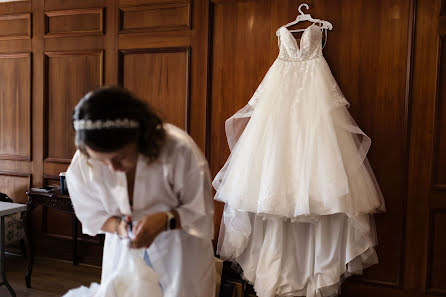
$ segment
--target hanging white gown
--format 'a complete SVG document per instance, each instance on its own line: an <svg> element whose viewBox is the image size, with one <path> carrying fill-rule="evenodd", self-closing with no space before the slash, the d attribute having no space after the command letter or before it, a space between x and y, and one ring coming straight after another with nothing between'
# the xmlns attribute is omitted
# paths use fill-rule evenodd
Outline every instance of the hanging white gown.
<svg viewBox="0 0 446 297"><path fill-rule="evenodd" d="M288 296L325 296L336 295L343 278L353 273L361 273L363 268L378 262L374 248L376 242L373 217L368 214L385 210L383 197L366 157L371 141L353 120L347 110L349 104L341 92L322 54L322 32L319 26L313 24L306 29L301 37L300 48L291 33L283 26L277 31L280 53L247 105L226 121L226 132L231 153L227 161L213 181L216 192L215 199L225 203L217 251L221 257L238 263L243 270L244 277L253 284L259 297Z"/></svg>
<svg viewBox="0 0 446 297"><path fill-rule="evenodd" d="M125 173L112 171L100 162L88 158L78 150L73 158L66 175L68 188L76 215L82 224L83 233L93 236L99 233L105 221L112 216L130 215L135 224L146 215L176 209L180 217L182 229L162 232L146 251L152 269L157 274L164 297L213 297L215 293L215 268L213 247L211 241L213 237L213 214L214 214L210 176L207 162L200 150L186 132L170 124L164 124L167 136L166 141L157 160L151 162L143 155L139 154L136 170L133 198L133 208L130 207ZM107 233L105 237L101 283L107 285L118 269L122 254L128 252L127 241L119 239L115 234ZM152 297L145 291L136 296ZM145 253L140 253L141 260ZM152 296L158 297L155 291Z"/></svg>

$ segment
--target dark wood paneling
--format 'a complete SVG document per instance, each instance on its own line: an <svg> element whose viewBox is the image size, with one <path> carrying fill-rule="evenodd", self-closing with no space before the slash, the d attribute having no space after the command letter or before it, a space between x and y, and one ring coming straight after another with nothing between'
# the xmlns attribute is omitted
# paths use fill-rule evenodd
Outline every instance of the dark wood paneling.
<svg viewBox="0 0 446 297"><path fill-rule="evenodd" d="M23 1L12 2L4 3L0 3L0 14L15 14L29 12L31 11L31 0L25 0Z"/></svg>
<svg viewBox="0 0 446 297"><path fill-rule="evenodd" d="M17 54L0 54L0 145L0 159L21 160L31 160L31 60L31 54L27 53L19 53Z"/></svg>
<svg viewBox="0 0 446 297"><path fill-rule="evenodd" d="M189 74L189 65L190 55L189 48L167 48L163 49L129 50L120 50L120 82L122 86L132 91L139 97L146 101L159 112L166 121L186 130L188 130Z"/></svg>
<svg viewBox="0 0 446 297"><path fill-rule="evenodd" d="M430 207L431 211L434 211L446 209L446 188L441 188L443 189L433 190L430 199Z"/></svg>
<svg viewBox="0 0 446 297"><path fill-rule="evenodd" d="M103 8L98 8L96 9L79 9L55 11L49 11L45 12L46 19L45 22L46 26L45 28L46 38L55 37L77 36L88 35L103 35Z"/></svg>
<svg viewBox="0 0 446 297"><path fill-rule="evenodd" d="M120 25L121 33L137 31L170 30L185 30L190 28L191 22L190 3L175 3L173 4L155 5L139 7L124 7L120 9L121 16L120 17Z"/></svg>
<svg viewBox="0 0 446 297"><path fill-rule="evenodd" d="M26 190L27 192L31 185L31 174L27 173L15 172L0 171L0 192L5 193L12 199L17 203L26 203L27 201Z"/></svg>
<svg viewBox="0 0 446 297"><path fill-rule="evenodd" d="M208 91L208 83L210 78L209 51L209 22L210 18L209 11L209 4L207 0L193 1L192 10L192 30L183 32L191 32L190 40L191 54L191 77L190 82L191 90L189 110L190 116L189 133L202 151L208 156L206 150L206 143L208 139L209 126L206 121L210 120L210 97Z"/></svg>
<svg viewBox="0 0 446 297"><path fill-rule="evenodd" d="M191 46L191 37L192 33L189 31L173 31L169 32L154 32L149 34L147 33L119 34L119 48L122 49L149 48L183 47L187 47Z"/></svg>
<svg viewBox="0 0 446 297"><path fill-rule="evenodd" d="M57 0L44 0L44 4L45 8L45 11L58 10L64 10L79 9L92 8L103 7L107 6L107 2L111 2L107 0L63 0L65 1ZM43 0L39 0L39 1L43 1Z"/></svg>
<svg viewBox="0 0 446 297"><path fill-rule="evenodd" d="M437 96L436 111L435 145L434 166L433 182L436 187L443 185L446 186L446 36L442 36L439 41L438 72Z"/></svg>
<svg viewBox="0 0 446 297"><path fill-rule="evenodd" d="M445 255L446 247L446 209L439 211L434 211L431 215L431 231L430 258L428 274L428 285L427 287L430 293L446 295L446 275L444 272L444 267L446 267L446 253Z"/></svg>
<svg viewBox="0 0 446 297"><path fill-rule="evenodd" d="M7 15L0 16L0 40L19 39L27 39L31 38L31 16L30 12L25 14Z"/></svg>
<svg viewBox="0 0 446 297"><path fill-rule="evenodd" d="M410 154L408 172L408 191L406 215L406 243L404 269L404 288L419 292L421 297L427 291L426 287L428 270L427 266L428 260L428 244L430 220L430 200L432 184L434 137L436 90L438 79L438 36L440 8L440 1L432 0L416 1L416 24L414 40L414 59L410 122Z"/></svg>
<svg viewBox="0 0 446 297"><path fill-rule="evenodd" d="M65 37L61 36L57 38L45 38L45 51L60 52L70 51L87 50L100 50L104 48L104 40L107 38L104 36L87 36Z"/></svg>
<svg viewBox="0 0 446 297"><path fill-rule="evenodd" d="M226 140L224 124L226 119L247 103L273 61L272 54L268 51L271 32L270 26L271 12L268 1L248 1L248 2L213 4L211 12L213 16L213 27L211 27L212 40L211 77L211 93L209 149L209 157L211 172L213 176L221 169L229 154L229 150ZM219 230L223 208L223 203L216 203L215 216L215 235L219 234ZM252 34L254 29L257 34Z"/></svg>
<svg viewBox="0 0 446 297"><path fill-rule="evenodd" d="M170 3L174 2L177 3L181 3L179 2L185 3L189 3L192 1L190 0L119 0L119 5L120 7L127 6L131 6L144 5L151 4Z"/></svg>
<svg viewBox="0 0 446 297"><path fill-rule="evenodd" d="M0 53L8 53L27 52L31 52L32 47L31 44L32 43L31 39L17 39L13 40L0 40Z"/></svg>
<svg viewBox="0 0 446 297"><path fill-rule="evenodd" d="M92 89L102 85L103 69L103 51L80 51L78 52L46 52L46 107L47 115L46 120L47 130L47 152L45 161L50 162L64 162L69 163L75 151L74 140L74 131L71 124L72 111L82 96Z"/></svg>
<svg viewBox="0 0 446 297"><path fill-rule="evenodd" d="M438 30L430 33L432 44L436 41L437 49L436 63L429 66L436 66L431 70L430 75L436 74L436 87L432 95L432 103L433 110L431 110L434 119L433 148L432 181L431 194L429 203L430 211L429 239L428 262L426 266L426 291L431 294L446 296L446 275L443 270L446 264L446 257L444 253L446 249L446 156L446 143L444 139L446 135L446 90L445 86L446 80L446 17L442 16L438 18ZM441 15L444 15L444 8L445 1L441 1Z"/></svg>
<svg viewBox="0 0 446 297"><path fill-rule="evenodd" d="M8 160L0 160L0 171L25 172L32 172L32 163L28 161Z"/></svg>
<svg viewBox="0 0 446 297"><path fill-rule="evenodd" d="M60 172L66 172L66 171L68 168L69 164L64 162L64 163L51 162L51 163L45 162L43 168L43 172L45 177L48 176L58 176Z"/></svg>

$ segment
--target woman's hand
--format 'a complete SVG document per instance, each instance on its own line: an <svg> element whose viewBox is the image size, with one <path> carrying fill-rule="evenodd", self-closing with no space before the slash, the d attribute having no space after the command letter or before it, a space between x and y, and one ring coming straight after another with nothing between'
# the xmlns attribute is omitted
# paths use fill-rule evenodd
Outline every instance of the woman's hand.
<svg viewBox="0 0 446 297"><path fill-rule="evenodd" d="M133 231L135 237L130 243L130 248L148 248L160 233L166 230L167 220L167 216L165 212L159 212L161 213L150 214L139 220L136 226L134 226Z"/></svg>
<svg viewBox="0 0 446 297"><path fill-rule="evenodd" d="M128 230L128 225L130 221L131 223L131 218L128 216L126 216L118 220L120 221L116 227L116 234L121 238L127 238L129 237Z"/></svg>
<svg viewBox="0 0 446 297"><path fill-rule="evenodd" d="M128 224L131 220L132 219L128 216L122 218L120 217L114 216L107 219L101 229L103 231L109 233L116 234L121 238L128 238Z"/></svg>

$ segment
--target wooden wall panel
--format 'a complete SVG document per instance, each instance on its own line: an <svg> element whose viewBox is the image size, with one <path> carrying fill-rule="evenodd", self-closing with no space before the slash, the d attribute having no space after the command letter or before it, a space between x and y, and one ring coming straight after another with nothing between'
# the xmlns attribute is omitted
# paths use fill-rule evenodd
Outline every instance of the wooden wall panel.
<svg viewBox="0 0 446 297"><path fill-rule="evenodd" d="M445 255L446 247L446 210L444 209L441 211L435 211L432 213L431 224L431 237L430 258L428 276L428 289L429 293L439 294L446 295L446 275L444 272L444 267L446 267L446 253Z"/></svg>
<svg viewBox="0 0 446 297"><path fill-rule="evenodd" d="M31 76L31 55L28 53L20 53L18 54L0 54L0 145L0 159L21 160L31 160Z"/></svg>
<svg viewBox="0 0 446 297"><path fill-rule="evenodd" d="M182 30L189 29L191 24L191 18L190 3L175 3L173 4L155 5L140 7L124 7L120 9L121 16L120 17L120 26L121 32L138 31L163 30Z"/></svg>
<svg viewBox="0 0 446 297"><path fill-rule="evenodd" d="M440 187L442 186L446 188L446 36L442 36L439 41L439 46L438 69L439 67L438 76L436 114L435 153L434 172L433 179L434 187Z"/></svg>
<svg viewBox="0 0 446 297"><path fill-rule="evenodd" d="M146 101L159 112L166 121L186 130L188 129L189 76L189 48L167 48L163 49L131 50L122 50L120 60L120 84L132 91L139 97Z"/></svg>
<svg viewBox="0 0 446 297"><path fill-rule="evenodd" d="M191 3L191 0L117 0L119 1L119 5L120 7L127 6L135 6L152 4L169 3L174 3L172 2L179 3Z"/></svg>
<svg viewBox="0 0 446 297"><path fill-rule="evenodd" d="M46 120L47 130L47 157L46 161L69 163L75 151L74 140L74 131L72 128L71 119L73 109L80 99L89 91L101 85L102 85L103 69L103 56L102 51L88 51L83 52L46 52L46 92L47 116Z"/></svg>
<svg viewBox="0 0 446 297"><path fill-rule="evenodd" d="M103 7L107 6L107 2L113 2L117 0L110 1L108 0L63 0L65 1L57 0L38 0L44 2L44 5L45 11L60 10L82 9Z"/></svg>
<svg viewBox="0 0 446 297"><path fill-rule="evenodd" d="M229 150L226 139L224 126L225 120L241 108L246 105L273 61L272 55L268 50L267 42L272 34L269 21L271 17L268 1L246 1L248 2L219 3L213 4L211 14L213 14L212 40L211 81L211 113L209 145L209 157L211 172L213 176L222 168L229 154ZM215 216L215 234L218 235L223 207L223 203L216 203ZM257 34L252 34L254 29Z"/></svg>
<svg viewBox="0 0 446 297"><path fill-rule="evenodd" d="M72 36L93 35L103 35L103 11L102 7L97 9L79 9L56 11L45 11L46 19L45 38L54 37Z"/></svg>
<svg viewBox="0 0 446 297"><path fill-rule="evenodd" d="M30 12L31 10L31 0L25 0L21 1L17 1L4 3L0 3L0 14L17 14L21 13Z"/></svg>
<svg viewBox="0 0 446 297"><path fill-rule="evenodd" d="M27 39L31 38L31 16L30 12L25 14L5 15L0 16L0 40L11 39Z"/></svg>
<svg viewBox="0 0 446 297"><path fill-rule="evenodd" d="M432 200L432 190L434 161L435 109L437 100L439 60L439 39L441 0L422 0L416 2L416 15L413 45L414 49L413 78L411 86L410 145L410 156L408 164L408 174L406 220L406 243L404 269L404 287L423 296L428 290L429 282L427 277L430 269L428 265L431 254L429 247L429 238L434 233L430 229L432 225L432 219L431 215L436 208Z"/></svg>
<svg viewBox="0 0 446 297"><path fill-rule="evenodd" d="M429 241L429 247L427 256L428 262L426 266L426 291L431 294L446 296L446 275L443 270L446 264L446 257L444 253L446 249L446 151L446 143L444 139L446 136L446 74L446 17L444 13L445 6L445 1L441 1L440 16L438 19L438 25L437 30L429 34L433 41L435 41L437 46L437 54L433 70L428 74L436 76L436 87L432 93L435 96L429 97L432 108L432 112L434 119L433 145L431 191L429 206L430 223L428 227Z"/></svg>
<svg viewBox="0 0 446 297"><path fill-rule="evenodd" d="M0 192L5 193L12 199L17 203L26 203L27 201L26 191L28 191L31 185L31 175L27 173L13 172L0 171Z"/></svg>

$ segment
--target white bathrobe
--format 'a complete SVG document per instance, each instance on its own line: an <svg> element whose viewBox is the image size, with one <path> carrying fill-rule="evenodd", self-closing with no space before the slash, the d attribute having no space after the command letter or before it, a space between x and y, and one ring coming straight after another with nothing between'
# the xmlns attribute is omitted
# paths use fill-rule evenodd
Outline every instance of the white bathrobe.
<svg viewBox="0 0 446 297"><path fill-rule="evenodd" d="M89 159L78 150L74 156L66 174L67 184L75 212L82 224L83 233L93 236L102 232L101 228L106 220L112 216L130 215L135 223L146 215L174 209L178 211L181 221L182 229L162 232L147 250L151 266L158 275L164 297L213 297L215 293L215 268L212 243L213 233L213 204L209 170L207 162L200 150L186 132L170 124L164 124L167 136L159 157L156 161L150 162L143 155L139 154L136 171L133 202L133 208L130 207L125 173L112 171L107 167L99 162ZM107 233L104 246L102 273L101 283L105 283L117 266L125 241L120 240L117 235ZM151 297L147 292L141 292L141 296Z"/></svg>

